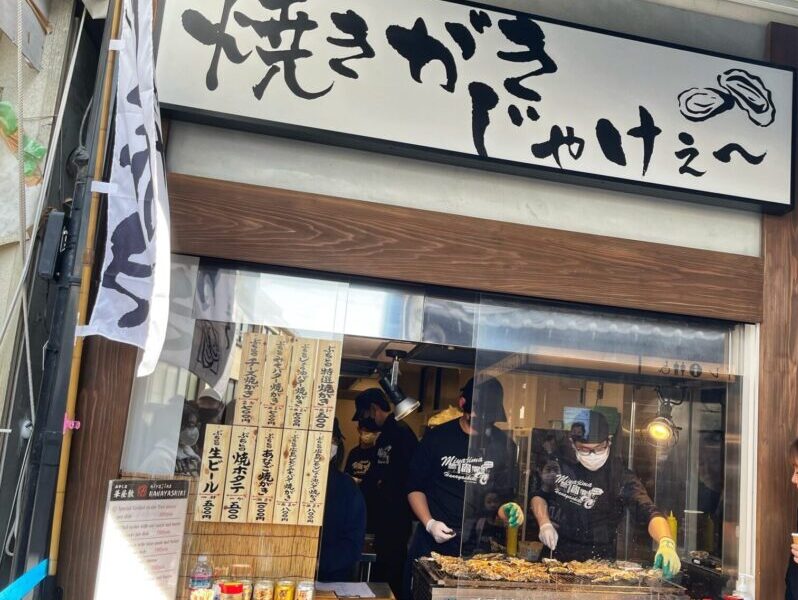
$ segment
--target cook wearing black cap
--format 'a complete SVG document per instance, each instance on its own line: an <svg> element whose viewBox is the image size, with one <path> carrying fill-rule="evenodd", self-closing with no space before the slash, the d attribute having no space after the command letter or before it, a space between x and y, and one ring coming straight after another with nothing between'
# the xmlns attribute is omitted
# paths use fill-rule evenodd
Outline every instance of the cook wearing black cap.
<svg viewBox="0 0 798 600"><path fill-rule="evenodd" d="M542 471L540 488L532 492L531 508L540 528L540 540L554 552L554 556L562 560L616 559L616 532L626 509L631 509L638 520L647 525L649 534L658 545L654 566L662 569L665 576L670 577L679 572L681 565L668 523L652 501L639 478L622 464L620 458L611 458L612 436L606 418L599 411L590 411L590 419L571 429L571 442L574 452L573 458L561 457L549 461Z"/></svg>
<svg viewBox="0 0 798 600"><path fill-rule="evenodd" d="M396 421L384 392L377 387L362 392L355 399L356 411L352 421L358 421L361 428L381 433L376 442L376 463L364 478L361 486L368 488L375 486L381 502L379 506L380 514L371 520L374 524L376 561L372 578L377 581L387 582L398 599L401 595L404 562L407 554L407 544L410 534L412 517L406 499L406 488L410 461L418 444L416 436L406 424Z"/></svg>
<svg viewBox="0 0 798 600"><path fill-rule="evenodd" d="M504 432L495 427L495 423L507 420L503 405L503 389L501 383L492 376L477 381L477 408L473 404L474 385L473 378L462 388L459 403L463 413L462 417L445 423L430 430L420 443L411 464L408 488L408 500L421 525L416 531L409 549L405 583L407 589L414 559L428 555L432 551L449 555L460 555L463 532L471 531L473 524L464 522L464 515L473 520L483 515L485 494L495 492L502 504L497 514L507 525L516 526L523 523L524 515L519 505L511 501L515 493L515 467L516 445ZM466 494L466 483L472 488ZM463 546L464 555L470 552Z"/></svg>

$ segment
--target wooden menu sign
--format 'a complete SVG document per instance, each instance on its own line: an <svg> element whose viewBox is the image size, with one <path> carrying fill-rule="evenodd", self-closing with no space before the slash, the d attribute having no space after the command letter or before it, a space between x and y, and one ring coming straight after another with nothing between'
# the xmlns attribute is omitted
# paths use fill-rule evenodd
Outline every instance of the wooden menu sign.
<svg viewBox="0 0 798 600"><path fill-rule="evenodd" d="M342 345L341 341L319 340L316 363L316 371L314 379L314 391L309 426L310 430L332 431L335 415L338 381L340 373Z"/></svg>
<svg viewBox="0 0 798 600"><path fill-rule="evenodd" d="M253 460L257 438L257 429L253 427L241 426L232 426L232 431L229 457L225 484L221 522L246 522L253 467Z"/></svg>
<svg viewBox="0 0 798 600"><path fill-rule="evenodd" d="M269 335L266 346L265 368L263 376L265 389L262 395L259 424L262 427L274 427L283 428L285 420L285 416L293 342L292 338L281 335Z"/></svg>
<svg viewBox="0 0 798 600"><path fill-rule="evenodd" d="M231 428L227 426L210 424L206 426L203 448L202 463L200 474L194 513L194 520L205 522L218 522L221 517L225 480L231 435Z"/></svg>
<svg viewBox="0 0 798 600"><path fill-rule="evenodd" d="M282 447L278 478L274 513L272 522L276 524L289 524L293 525L297 523L299 514L299 505L303 476L304 460L308 435L308 431L296 429L284 429Z"/></svg>
<svg viewBox="0 0 798 600"><path fill-rule="evenodd" d="M234 425L240 425L257 426L262 389L263 366L266 350L266 334L253 332L248 332L243 334L241 361L238 383L238 391L235 406Z"/></svg>
<svg viewBox="0 0 798 600"><path fill-rule="evenodd" d="M310 431L308 437L298 521L298 525L321 526L323 517L330 456L332 433L324 431Z"/></svg>
<svg viewBox="0 0 798 600"><path fill-rule="evenodd" d="M295 340L293 344L289 381L288 396L285 419L285 429L307 429L308 425L313 393L313 382L318 341L314 339L301 338Z"/></svg>
<svg viewBox="0 0 798 600"><path fill-rule="evenodd" d="M256 450L254 460L254 468L249 505L248 522L253 523L271 523L273 518L277 479L282 447L283 428L276 428L260 427L258 431Z"/></svg>

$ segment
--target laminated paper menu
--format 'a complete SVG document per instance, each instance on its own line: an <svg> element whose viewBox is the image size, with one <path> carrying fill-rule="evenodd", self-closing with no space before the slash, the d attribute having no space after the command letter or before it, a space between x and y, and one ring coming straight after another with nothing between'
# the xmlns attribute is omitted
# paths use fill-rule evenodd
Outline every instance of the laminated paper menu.
<svg viewBox="0 0 798 600"><path fill-rule="evenodd" d="M299 512L299 505L303 476L304 460L308 435L306 430L284 429L274 513L272 522L276 524L297 524Z"/></svg>
<svg viewBox="0 0 798 600"><path fill-rule="evenodd" d="M308 437L298 521L298 525L321 526L323 517L331 445L332 433L323 431L310 431Z"/></svg>
<svg viewBox="0 0 798 600"><path fill-rule="evenodd" d="M225 483L221 522L247 522L248 506L253 468L253 459L255 451L257 438L257 428L244 426L233 426L232 430L229 457Z"/></svg>
<svg viewBox="0 0 798 600"><path fill-rule="evenodd" d="M254 460L254 469L249 506L248 523L271 523L273 518L276 489L282 446L283 429L277 428L260 427L258 431L257 445Z"/></svg>
<svg viewBox="0 0 798 600"><path fill-rule="evenodd" d="M309 426L310 430L332 431L335 414L338 381L340 373L342 344L336 341L319 340L316 362L316 371L314 379L314 391Z"/></svg>
<svg viewBox="0 0 798 600"><path fill-rule="evenodd" d="M258 419L260 408L262 389L263 365L266 352L266 334L253 332L248 332L243 335L237 397L235 405L234 425L243 425L254 426L258 425Z"/></svg>
<svg viewBox="0 0 798 600"><path fill-rule="evenodd" d="M264 374L264 391L262 395L259 424L263 427L275 427L280 428L284 426L291 360L291 352L293 345L292 338L281 335L269 335L267 341Z"/></svg>
<svg viewBox="0 0 798 600"><path fill-rule="evenodd" d="M174 600L176 593L190 482L183 480L113 480L109 483L94 600L121 599Z"/></svg>
<svg viewBox="0 0 798 600"><path fill-rule="evenodd" d="M210 424L206 426L203 448L202 463L197 491L197 497L195 505L194 520L205 522L218 522L221 516L224 488L231 434L231 428L227 426Z"/></svg>
<svg viewBox="0 0 798 600"><path fill-rule="evenodd" d="M301 338L295 340L293 344L288 392L288 402L286 407L285 424L285 429L308 429L309 418L313 393L313 383L315 368L315 364L318 341L314 339Z"/></svg>

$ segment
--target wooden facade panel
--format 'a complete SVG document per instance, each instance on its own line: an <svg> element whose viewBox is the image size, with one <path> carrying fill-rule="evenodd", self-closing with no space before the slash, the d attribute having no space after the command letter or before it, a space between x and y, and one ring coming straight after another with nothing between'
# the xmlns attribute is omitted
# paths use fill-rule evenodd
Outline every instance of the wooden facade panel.
<svg viewBox="0 0 798 600"><path fill-rule="evenodd" d="M82 425L73 436L59 560L58 581L63 590L65 598L93 599L102 534L104 514L109 480L118 478L127 421L130 393L133 382L137 351L134 347L113 342L93 336L84 342L80 392L77 399L76 418Z"/></svg>
<svg viewBox="0 0 798 600"><path fill-rule="evenodd" d="M796 510L798 495L789 480L791 472L787 448L798 433L798 319L798 214L794 211L782 217L766 216L763 221L763 257L764 261L763 316L761 331L757 479L756 568L757 598L784 598L784 575L789 555L789 533L796 530ZM772 23L769 29L770 53L772 62L798 67L798 28ZM798 171L793 177L798 181Z"/></svg>
<svg viewBox="0 0 798 600"><path fill-rule="evenodd" d="M251 262L550 299L752 322L760 322L762 311L762 261L758 258L548 229L229 182L171 173L169 183L174 252Z"/></svg>

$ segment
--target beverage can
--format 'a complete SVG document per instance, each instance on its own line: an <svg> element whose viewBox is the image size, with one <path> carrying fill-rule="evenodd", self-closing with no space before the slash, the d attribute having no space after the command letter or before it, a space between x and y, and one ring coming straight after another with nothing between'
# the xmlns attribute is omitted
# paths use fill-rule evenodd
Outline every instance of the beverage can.
<svg viewBox="0 0 798 600"><path fill-rule="evenodd" d="M274 596L274 581L270 580L260 580L255 583L254 587L253 600L273 600Z"/></svg>
<svg viewBox="0 0 798 600"><path fill-rule="evenodd" d="M295 600L314 600L315 589L314 582L309 580L300 581L297 585Z"/></svg>
<svg viewBox="0 0 798 600"><path fill-rule="evenodd" d="M295 583L291 580L279 580L275 587L274 600L294 600L295 592Z"/></svg>

